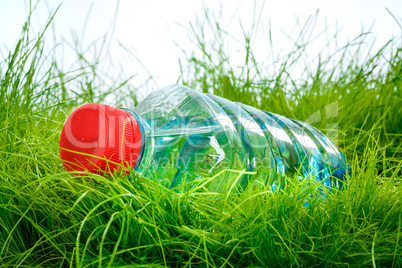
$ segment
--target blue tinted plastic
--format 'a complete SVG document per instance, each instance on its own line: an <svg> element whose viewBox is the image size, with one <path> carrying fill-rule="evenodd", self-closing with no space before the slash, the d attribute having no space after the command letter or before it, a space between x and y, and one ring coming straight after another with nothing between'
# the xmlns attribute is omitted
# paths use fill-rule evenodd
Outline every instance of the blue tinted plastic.
<svg viewBox="0 0 402 268"><path fill-rule="evenodd" d="M166 187L173 188L200 178L209 178L221 174L207 184L207 188L212 191L223 191L243 189L247 187L270 187L274 190L282 186L285 175L301 174L301 178L308 177L321 182L328 187L340 187L349 167L344 156L328 138L315 128L305 123L264 111L209 94L204 94L181 85L172 85L153 92L132 111L138 116L145 137L143 154L137 170L140 174L154 179ZM223 171L228 169L255 172L251 177L249 174L239 177L239 173Z"/></svg>

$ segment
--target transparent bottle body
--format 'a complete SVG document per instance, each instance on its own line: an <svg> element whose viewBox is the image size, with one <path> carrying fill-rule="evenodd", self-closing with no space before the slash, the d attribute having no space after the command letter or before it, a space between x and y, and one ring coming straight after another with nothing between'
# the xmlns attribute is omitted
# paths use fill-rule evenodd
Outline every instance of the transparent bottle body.
<svg viewBox="0 0 402 268"><path fill-rule="evenodd" d="M329 139L319 131L306 123L290 119L209 94L201 93L181 85L172 85L153 92L136 107L132 110L139 118L144 131L144 150L137 171L144 176L154 179L166 187L174 188L198 179L215 177L205 186L211 191L224 191L263 187L269 187L274 190L284 184L284 175L302 174L301 177L311 177L329 187L340 187L348 165L343 155ZM238 172L231 172L226 170L248 171L243 175Z"/></svg>

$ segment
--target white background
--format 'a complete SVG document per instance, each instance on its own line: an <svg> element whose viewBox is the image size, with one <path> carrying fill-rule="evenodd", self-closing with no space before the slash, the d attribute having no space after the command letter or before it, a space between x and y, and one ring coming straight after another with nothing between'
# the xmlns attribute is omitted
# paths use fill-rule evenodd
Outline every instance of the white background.
<svg viewBox="0 0 402 268"><path fill-rule="evenodd" d="M297 25L302 25L308 18L319 10L314 34L320 36L311 49L314 55L314 45L317 51L325 45L328 37L338 32L338 39L341 44L353 39L363 31L371 30L370 40L376 39L374 50L393 37L401 37L401 28L385 8L388 8L400 21L402 16L402 0L348 0L326 1L322 0L256 1L177 0L172 1L154 0L124 0L120 1L102 0L94 1L84 0L52 1L39 1L32 21L34 31L42 30L52 11L62 3L52 25L56 39L50 33L46 36L51 46L55 44L71 44L72 36L76 36L84 48L100 37L104 36L106 32L110 33L110 48L107 52L115 64L123 66L124 73L128 76L142 72L142 64L154 78L153 88L162 87L176 82L179 77L179 67L178 58L183 56L178 46L188 53L195 50L189 31L191 21L194 24L203 19L205 9L212 16L219 18L221 27L240 40L243 38L242 27L248 32L263 6L258 31L258 38L254 40L256 55L263 61L269 52L268 32L271 28L274 53L279 53L280 48L286 47L299 32ZM0 50L3 54L14 45L26 20L29 2L22 0L0 0ZM64 51L61 57L66 69L74 60L74 54ZM234 64L241 64L241 59L236 57L235 48L232 52ZM122 46L126 47L136 57L130 57L123 51Z"/></svg>

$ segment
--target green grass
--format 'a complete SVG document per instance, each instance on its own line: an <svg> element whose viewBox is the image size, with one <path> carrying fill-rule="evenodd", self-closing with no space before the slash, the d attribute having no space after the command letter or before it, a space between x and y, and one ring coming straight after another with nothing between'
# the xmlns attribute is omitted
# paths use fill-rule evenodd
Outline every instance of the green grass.
<svg viewBox="0 0 402 268"><path fill-rule="evenodd" d="M75 177L64 170L59 157L59 138L64 121L73 109L83 103L104 101L106 96L120 89L115 106L125 105L124 99L136 102L135 90L122 90L131 87L128 80L116 80L113 85L103 83L105 75L97 64L93 64L78 51L80 69L61 71L52 51L48 55L43 40L29 35L29 21L25 24L18 44L1 59L0 70L0 266L9 267L45 266L64 267L108 266L147 267L196 267L359 266L402 267L402 187L401 183L402 151L402 51L400 38L389 42L377 53L367 56L365 34L349 45L339 48L335 54L320 59L313 67L307 65L301 79L293 79L287 74L304 56L309 40L298 39L292 52L284 56L272 57L272 61L263 64L253 56L251 35L246 34L243 43L245 62L240 69L232 66L224 48L231 38L206 15L205 24L192 27L195 53L186 54L187 62L183 63L180 83L286 116L310 122L325 133L329 129L339 129L338 144L349 160L352 170L347 188L342 191L331 191L324 201L309 194L317 187L292 179L282 191L273 193L266 190L250 191L237 195L215 194L193 190L183 193L172 192L147 179L134 174L131 183L124 174L116 174L107 178L90 174L88 178ZM214 43L207 42L199 31L211 31L216 36ZM312 21L307 21L299 36L304 37ZM306 199L310 204L309 209L303 205ZM268 74L268 66L276 70Z"/></svg>

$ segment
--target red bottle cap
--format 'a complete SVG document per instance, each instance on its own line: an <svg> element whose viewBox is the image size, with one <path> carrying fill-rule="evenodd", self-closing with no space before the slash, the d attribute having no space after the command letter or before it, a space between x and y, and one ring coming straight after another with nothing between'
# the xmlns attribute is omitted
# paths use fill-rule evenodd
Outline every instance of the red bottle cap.
<svg viewBox="0 0 402 268"><path fill-rule="evenodd" d="M60 138L60 154L64 167L69 171L81 171L88 170L89 172L101 174L105 172L113 172L119 168L128 168L127 173L134 168L138 160L141 149L141 132L139 124L133 114L125 110L102 104L95 104L91 103L82 105L72 112L65 123Z"/></svg>

